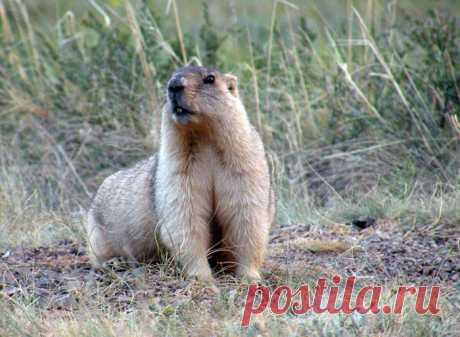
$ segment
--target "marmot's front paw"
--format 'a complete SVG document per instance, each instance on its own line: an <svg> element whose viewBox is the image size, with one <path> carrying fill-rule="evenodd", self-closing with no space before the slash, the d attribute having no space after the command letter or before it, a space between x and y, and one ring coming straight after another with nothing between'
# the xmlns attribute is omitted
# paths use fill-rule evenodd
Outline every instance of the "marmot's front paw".
<svg viewBox="0 0 460 337"><path fill-rule="evenodd" d="M206 260L206 265L205 263L201 264L195 263L191 265L190 264L186 270L186 275L188 278L195 279L205 282L213 282L215 281L210 268Z"/></svg>
<svg viewBox="0 0 460 337"><path fill-rule="evenodd" d="M188 272L187 274L187 278L192 280L202 286L210 290L214 293L218 294L220 291L217 286L215 278L213 277L211 273L203 272L193 272L195 273Z"/></svg>
<svg viewBox="0 0 460 337"><path fill-rule="evenodd" d="M238 268L236 273L237 275L238 276L242 278L242 280L249 282L256 282L261 280L261 276L257 269L253 268L241 267L242 268Z"/></svg>

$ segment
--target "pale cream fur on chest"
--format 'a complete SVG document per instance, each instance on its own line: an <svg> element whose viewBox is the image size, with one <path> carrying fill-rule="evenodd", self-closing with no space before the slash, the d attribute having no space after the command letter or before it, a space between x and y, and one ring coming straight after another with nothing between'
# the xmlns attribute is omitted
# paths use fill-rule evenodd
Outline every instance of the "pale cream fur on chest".
<svg viewBox="0 0 460 337"><path fill-rule="evenodd" d="M223 239L228 249L234 250L239 264L236 268L241 274L249 273L253 277L259 277L256 268L246 268L246 265L259 265L263 259L265 243L270 221L267 208L270 190L267 166L259 164L265 160L262 144L258 138L253 137L251 125L245 125L231 133L230 137L219 135L217 139L209 138L193 141L193 146L184 140L171 122L166 119L163 125L165 131L162 139L163 143L160 149L157 176L156 199L162 201L158 211L161 236L169 248L179 252L179 258L186 267L189 274L196 274L206 278L212 277L207 258L211 240L210 225L219 225L223 232Z"/></svg>

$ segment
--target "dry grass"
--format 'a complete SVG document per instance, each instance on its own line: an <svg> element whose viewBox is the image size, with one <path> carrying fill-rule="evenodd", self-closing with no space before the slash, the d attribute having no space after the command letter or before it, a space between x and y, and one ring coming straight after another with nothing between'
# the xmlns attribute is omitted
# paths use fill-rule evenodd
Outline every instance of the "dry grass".
<svg viewBox="0 0 460 337"><path fill-rule="evenodd" d="M235 301L235 292L229 290L218 299L213 299L200 304L196 302L172 306L151 304L149 309L141 310L133 310L117 313L104 312L100 310L80 310L76 313L57 313L44 316L42 312L30 305L19 304L10 309L4 303L0 310L2 315L1 322L9 322L0 326L1 332L6 336L156 336L233 336L237 335L264 336L330 336L455 336L458 326L455 321L459 316L447 315L442 318L422 317L409 313L397 317L387 316L366 316L354 315L350 316L332 315L297 317L289 316L275 317L268 315L257 318L255 324L244 330L240 328L240 300ZM449 305L443 303L441 308L445 309Z"/></svg>

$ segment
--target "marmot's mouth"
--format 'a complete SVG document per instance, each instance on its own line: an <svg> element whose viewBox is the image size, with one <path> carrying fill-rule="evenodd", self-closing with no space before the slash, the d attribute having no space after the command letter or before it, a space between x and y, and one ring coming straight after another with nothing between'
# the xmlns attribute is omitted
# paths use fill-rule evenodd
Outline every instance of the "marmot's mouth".
<svg viewBox="0 0 460 337"><path fill-rule="evenodd" d="M191 111L186 109L178 105L173 107L173 113L178 116L182 116L192 114L192 112Z"/></svg>
<svg viewBox="0 0 460 337"><path fill-rule="evenodd" d="M172 108L172 111L173 119L180 124L185 125L186 125L190 122L192 118L193 112L180 106L176 104L174 104Z"/></svg>

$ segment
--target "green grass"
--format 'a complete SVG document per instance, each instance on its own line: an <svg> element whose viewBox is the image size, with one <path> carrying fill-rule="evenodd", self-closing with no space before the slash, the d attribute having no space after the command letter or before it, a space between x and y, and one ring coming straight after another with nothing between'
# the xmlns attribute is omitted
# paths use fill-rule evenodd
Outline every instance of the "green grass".
<svg viewBox="0 0 460 337"><path fill-rule="evenodd" d="M253 123L261 134L268 152L277 192L277 223L310 223L317 227L332 223L344 223L359 218L372 217L396 222L408 230L425 229L456 234L460 223L460 39L459 4L454 1L443 1L435 11L432 2L401 2L399 6L387 6L386 2L373 0L311 3L282 1L210 3L204 7L201 1L181 2L125 1L75 2L7 1L0 2L0 213L0 252L17 245L33 246L46 245L65 238L83 241L81 217L97 187L107 175L144 157L156 149L161 106L164 101L164 84L174 69L191 60L237 75L243 100ZM223 319L206 327L208 322L216 318L207 304L172 310L171 314L141 309L107 315L97 310L73 313L68 317L45 318L32 299L0 306L0 332L8 336L37 335L148 335L158 328L164 335L187 334L187 320L199 319L196 329L217 329L224 335L238 335L239 306L224 298L217 301ZM274 335L299 335L304 331L321 336L325 330L332 335L405 336L454 335L453 318L448 316L442 323L425 317L408 317L401 320L377 317L355 321L352 317L293 319L282 317L261 328L254 327L244 333L255 336L265 329Z"/></svg>

